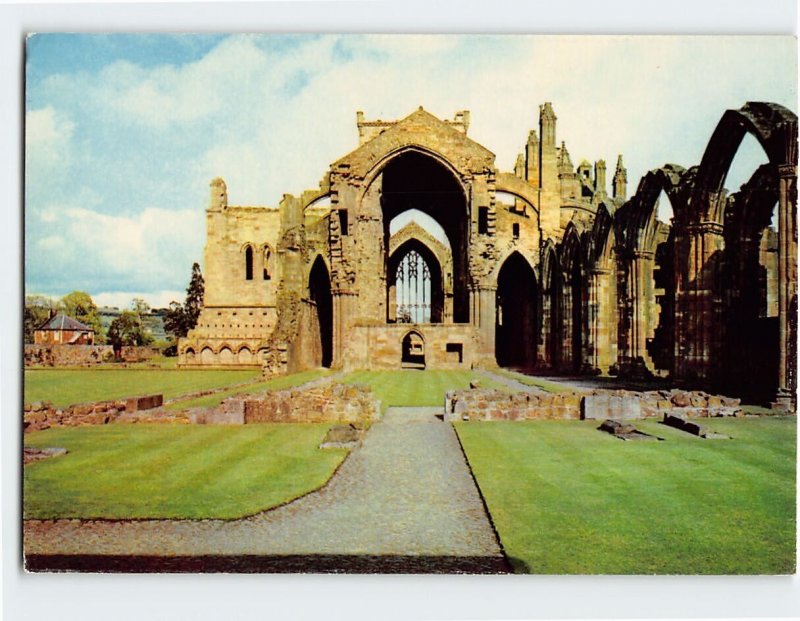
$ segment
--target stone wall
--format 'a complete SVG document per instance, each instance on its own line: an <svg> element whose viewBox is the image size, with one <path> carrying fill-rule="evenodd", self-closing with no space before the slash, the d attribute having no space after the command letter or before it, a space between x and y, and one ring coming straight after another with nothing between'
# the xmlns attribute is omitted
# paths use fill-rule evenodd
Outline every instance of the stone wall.
<svg viewBox="0 0 800 621"><path fill-rule="evenodd" d="M637 392L622 390L594 390L590 392L550 393L535 394L522 392L510 393L493 389L472 389L447 392L445 403L445 420L477 420L481 421L504 420L567 419L632 419L661 416L668 414L687 417L741 416L740 400L696 391L690 392L678 390Z"/></svg>
<svg viewBox="0 0 800 621"><path fill-rule="evenodd" d="M173 413L159 408L163 403L163 395L151 395L115 400L102 401L94 403L78 404L59 409L47 402L40 402L24 405L23 426L25 432L45 430L51 427L68 426L101 425L112 423L130 423L145 422L150 423L169 422L189 423L187 415L177 412Z"/></svg>
<svg viewBox="0 0 800 621"><path fill-rule="evenodd" d="M79 366L96 364L113 360L113 349L111 345L78 345L56 344L24 344L24 362L26 367L33 366L43 366L47 367L60 366ZM159 348L151 347L122 347L122 359L127 362L138 362L145 361L160 354Z"/></svg>
<svg viewBox="0 0 800 621"><path fill-rule="evenodd" d="M368 387L327 382L310 388L268 392L256 397L251 395L227 398L219 407L210 410L190 412L190 421L199 424L248 424L286 422L295 423L299 422L306 423L329 422L363 424L380 418L380 402Z"/></svg>
<svg viewBox="0 0 800 621"><path fill-rule="evenodd" d="M425 364L427 368L448 369L468 369L477 364L479 359L479 333L476 327L466 324L395 324L391 325L367 325L355 326L350 333L345 368L350 369L368 368L375 369L401 369L402 343L405 336L412 331L420 335L424 343Z"/></svg>

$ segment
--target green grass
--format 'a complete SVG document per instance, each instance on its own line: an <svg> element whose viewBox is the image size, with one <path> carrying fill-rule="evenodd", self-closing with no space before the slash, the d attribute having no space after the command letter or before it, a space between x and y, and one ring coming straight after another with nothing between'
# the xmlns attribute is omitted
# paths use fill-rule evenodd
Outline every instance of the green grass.
<svg viewBox="0 0 800 621"><path fill-rule="evenodd" d="M173 403L166 406L167 409L178 410L197 407L214 407L218 405L225 399L232 396L243 394L254 394L269 390L281 390L298 386L307 382L327 376L332 372L328 369L313 369L294 374L280 377L269 380L221 391L213 394Z"/></svg>
<svg viewBox="0 0 800 621"><path fill-rule="evenodd" d="M515 380L523 384L536 387L550 393L558 393L573 392L574 389L557 382L551 381L536 377L527 375L506 369L495 369L494 372L505 376Z"/></svg>
<svg viewBox="0 0 800 621"><path fill-rule="evenodd" d="M120 425L54 429L26 434L25 443L30 446L68 448L68 455L33 463L24 468L24 518L234 518L247 515L284 503L319 487L327 481L346 454L346 450L321 450L317 448L330 426L314 424L276 424L236 426L170 425Z"/></svg>
<svg viewBox="0 0 800 621"><path fill-rule="evenodd" d="M260 373L260 369L244 370L183 370L94 368L90 369L29 369L24 372L24 402L49 401L58 407L64 407L72 404L148 394L162 394L167 399L183 394L241 383L256 379Z"/></svg>
<svg viewBox="0 0 800 621"><path fill-rule="evenodd" d="M711 419L707 424L713 430L733 436L734 440L704 440L651 421L637 423L637 428L667 439L663 442L624 442L596 430L598 421L554 421L458 423L456 427L503 544L517 571L554 574L758 574L793 573L795 568L795 489L796 419L792 417L752 419Z"/></svg>
<svg viewBox="0 0 800 621"><path fill-rule="evenodd" d="M445 393L450 390L468 388L471 380L477 380L482 387L508 390L505 386L471 371L449 370L387 370L383 371L358 371L347 374L342 381L346 384L367 384L381 401L383 412L389 406L409 406L413 407L432 406L443 406Z"/></svg>

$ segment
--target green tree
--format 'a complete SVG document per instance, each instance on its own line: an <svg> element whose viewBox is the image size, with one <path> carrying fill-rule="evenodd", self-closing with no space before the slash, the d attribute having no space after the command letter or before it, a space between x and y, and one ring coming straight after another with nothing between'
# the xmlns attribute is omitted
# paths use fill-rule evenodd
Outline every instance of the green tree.
<svg viewBox="0 0 800 621"><path fill-rule="evenodd" d="M81 291L74 291L61 298L57 309L69 316L94 329L95 333L95 343L104 343L104 333L97 307L88 293Z"/></svg>
<svg viewBox="0 0 800 621"><path fill-rule="evenodd" d="M27 295L25 299L23 321L23 331L24 343L33 343L35 329L49 318L51 312L56 310L56 304L52 299L41 295Z"/></svg>
<svg viewBox="0 0 800 621"><path fill-rule="evenodd" d="M141 323L141 319L135 311L125 310L113 321L109 327L108 334L108 341L112 345L115 357L120 358L122 346L139 346L148 345L152 340L152 336L146 333Z"/></svg>
<svg viewBox="0 0 800 621"><path fill-rule="evenodd" d="M198 263L194 263L192 267L192 273L184 305L172 300L164 320L165 331L171 334L176 338L183 337L196 326L199 315L203 305L204 289L204 280Z"/></svg>

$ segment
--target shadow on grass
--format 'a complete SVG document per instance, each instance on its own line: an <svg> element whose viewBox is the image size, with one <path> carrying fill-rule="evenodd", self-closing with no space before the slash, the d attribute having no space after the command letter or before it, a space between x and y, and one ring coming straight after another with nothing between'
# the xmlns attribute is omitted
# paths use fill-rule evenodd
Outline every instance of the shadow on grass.
<svg viewBox="0 0 800 621"><path fill-rule="evenodd" d="M329 574L488 574L527 573L528 569L524 562L514 559L510 561L498 556L334 555L268 555L137 556L119 555L34 555L26 555L26 569L31 572L65 571L95 573L306 573Z"/></svg>

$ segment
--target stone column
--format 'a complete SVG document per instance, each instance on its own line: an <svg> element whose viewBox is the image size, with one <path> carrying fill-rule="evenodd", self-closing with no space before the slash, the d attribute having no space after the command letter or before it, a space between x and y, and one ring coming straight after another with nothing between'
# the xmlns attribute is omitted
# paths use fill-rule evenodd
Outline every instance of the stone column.
<svg viewBox="0 0 800 621"><path fill-rule="evenodd" d="M348 335L349 321L354 315L356 308L358 294L354 291L336 288L332 290L333 320L333 343L332 368L339 369L344 368L347 362L345 354L345 344L348 343Z"/></svg>
<svg viewBox="0 0 800 621"><path fill-rule="evenodd" d="M677 327L681 351L675 353L683 356L683 367L680 374L682 378L692 376L708 380L714 369L715 357L719 354L722 325L719 306L716 300L717 293L714 289L714 271L709 263L714 254L722 250L724 245L722 225L716 222L707 221L688 227L688 255L686 280L680 283L679 299L681 307Z"/></svg>
<svg viewBox="0 0 800 621"><path fill-rule="evenodd" d="M616 313L608 313L606 307L609 303L608 294L603 285L606 279L611 275L612 271L607 268L596 267L590 271L589 282L588 322L589 328L589 345L590 362L592 367L607 373L609 366L608 357L614 358L613 354L608 351L611 347L610 339L608 338L610 329L616 330L616 322L612 320Z"/></svg>
<svg viewBox="0 0 800 621"><path fill-rule="evenodd" d="M654 253L645 251L636 251L633 257L631 275L633 282L633 313L631 329L632 339L630 346L631 356L634 362L647 361L649 357L646 346L647 337L651 327L650 312L651 302L650 297L653 293L652 285L654 261Z"/></svg>
<svg viewBox="0 0 800 621"><path fill-rule="evenodd" d="M794 382L796 360L789 354L792 350L790 324L790 306L792 298L797 295L797 241L796 218L797 201L796 170L795 165L784 165L779 167L780 180L778 213L779 221L778 294L779 320L779 367L778 388L775 405L787 409L791 409L796 399Z"/></svg>
<svg viewBox="0 0 800 621"><path fill-rule="evenodd" d="M490 367L496 366L495 349L496 298L496 286L481 286L472 290L471 294L473 325L479 328L480 342L480 351L478 357L482 365Z"/></svg>

